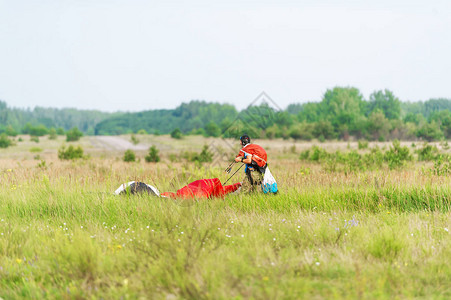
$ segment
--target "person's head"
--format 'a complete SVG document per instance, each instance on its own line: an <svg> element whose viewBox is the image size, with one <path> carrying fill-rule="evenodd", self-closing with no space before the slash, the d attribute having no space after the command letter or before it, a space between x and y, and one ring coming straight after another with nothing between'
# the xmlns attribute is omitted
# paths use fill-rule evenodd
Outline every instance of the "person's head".
<svg viewBox="0 0 451 300"><path fill-rule="evenodd" d="M240 137L240 139L242 146L244 146L250 143L250 137L246 134L244 134L244 135Z"/></svg>

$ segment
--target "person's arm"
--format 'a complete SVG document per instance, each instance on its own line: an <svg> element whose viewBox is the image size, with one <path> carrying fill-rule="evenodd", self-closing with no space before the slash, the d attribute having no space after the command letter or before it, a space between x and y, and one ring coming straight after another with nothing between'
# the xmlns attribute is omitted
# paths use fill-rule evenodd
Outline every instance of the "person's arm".
<svg viewBox="0 0 451 300"><path fill-rule="evenodd" d="M252 155L247 155L247 156L245 159L244 156L240 156L235 158L235 162L242 162L246 164L251 164L252 160Z"/></svg>

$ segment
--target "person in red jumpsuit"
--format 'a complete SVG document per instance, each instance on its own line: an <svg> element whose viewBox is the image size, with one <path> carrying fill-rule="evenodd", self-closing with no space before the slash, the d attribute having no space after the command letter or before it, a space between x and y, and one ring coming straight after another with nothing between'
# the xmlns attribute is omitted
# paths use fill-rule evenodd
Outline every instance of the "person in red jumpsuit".
<svg viewBox="0 0 451 300"><path fill-rule="evenodd" d="M235 162L240 162L246 164L245 173L245 177L242 183L242 192L249 193L255 191L258 186L262 183L266 167L267 167L267 154L265 150L260 146L256 144L252 144L250 141L250 137L245 133L240 139L242 147L235 159Z"/></svg>

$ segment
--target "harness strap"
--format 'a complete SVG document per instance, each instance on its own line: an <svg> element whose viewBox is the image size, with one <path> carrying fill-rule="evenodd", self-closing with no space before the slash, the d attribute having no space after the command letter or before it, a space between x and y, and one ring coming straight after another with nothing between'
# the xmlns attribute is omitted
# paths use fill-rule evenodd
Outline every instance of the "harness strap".
<svg viewBox="0 0 451 300"><path fill-rule="evenodd" d="M267 162L267 161L254 154L252 154L248 153L241 149L240 152L242 152L247 155L253 155L251 156L255 157L260 160L264 162L266 166Z"/></svg>

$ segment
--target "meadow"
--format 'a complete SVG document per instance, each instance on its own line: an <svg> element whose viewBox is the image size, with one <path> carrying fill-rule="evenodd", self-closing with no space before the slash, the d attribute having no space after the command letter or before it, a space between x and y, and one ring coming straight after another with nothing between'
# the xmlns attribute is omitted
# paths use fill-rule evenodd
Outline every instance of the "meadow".
<svg viewBox="0 0 451 300"><path fill-rule="evenodd" d="M128 163L122 161L123 150L102 148L90 137L84 137L78 144L82 145L89 157L71 161L57 159L57 150L64 142L61 138L55 141L41 139L40 143L25 141L9 148L0 150L0 175L2 186L0 193L0 297L4 299L218 299L365 299L422 298L447 299L451 297L451 212L451 177L449 173L434 173L434 162L413 160L392 169L386 164L371 168L330 168L330 164L322 161L300 160L301 153L315 144L331 152L354 150L364 154L377 145L369 143L368 149L359 150L356 142L312 143L295 143L287 141L256 141L267 148L271 170L279 184L280 194L270 196L259 193L249 195L235 194L221 198L193 201L182 201L146 196L117 196L112 193L120 184L132 180L142 181L157 187L161 191L172 191L196 179L218 177L223 182L229 177L223 172L228 162L221 160L202 164L185 161L180 151L198 151L206 144L216 143L218 149L226 149L219 140L190 137L177 141L166 137L139 136L140 142L144 146L157 145L163 160L158 163L146 163L143 158L146 151L136 150L139 161ZM240 182L244 174L240 172L228 182ZM415 155L411 143L403 143ZM379 147L388 147L390 143L378 143ZM440 152L449 154L449 150L440 148Z"/></svg>

